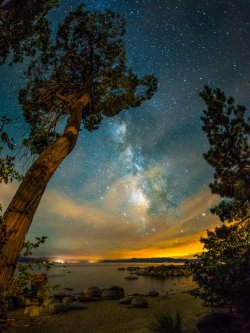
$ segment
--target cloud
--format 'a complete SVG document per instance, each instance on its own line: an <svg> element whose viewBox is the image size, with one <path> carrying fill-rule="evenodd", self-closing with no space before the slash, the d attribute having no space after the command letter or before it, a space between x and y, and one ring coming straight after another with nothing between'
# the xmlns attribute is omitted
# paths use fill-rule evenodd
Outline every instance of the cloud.
<svg viewBox="0 0 250 333"><path fill-rule="evenodd" d="M210 215L209 208L216 203L217 197L212 195L207 191L201 191L190 197L173 210L162 214L151 216L148 212L148 202L138 185L140 180L139 176L127 176L111 185L104 195L102 203L98 202L81 202L55 190L49 190L45 192L28 234L29 238L44 235L48 236L48 240L42 248L38 250L37 254L52 256L91 258L143 257L187 255L201 250L199 239L206 229L214 227L218 222L215 217ZM13 195L16 189L16 184L10 184L7 186L1 185L0 200L6 205ZM144 175L152 177L160 172L160 167L156 166L150 173L148 169Z"/></svg>

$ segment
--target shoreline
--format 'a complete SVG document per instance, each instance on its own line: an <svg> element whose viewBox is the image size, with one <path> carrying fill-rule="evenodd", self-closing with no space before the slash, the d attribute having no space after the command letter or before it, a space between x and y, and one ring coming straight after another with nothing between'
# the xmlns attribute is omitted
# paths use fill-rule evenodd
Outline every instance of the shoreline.
<svg viewBox="0 0 250 333"><path fill-rule="evenodd" d="M35 331L38 333L62 333L62 327L64 332L80 333L84 332L89 333L150 333L148 326L154 319L155 315L168 310L172 315L179 311L183 321L183 333L197 333L196 326L196 320L211 311L210 309L201 305L201 301L193 297L186 292L173 292L167 296L153 297L145 296L148 303L148 308L129 308L126 304L121 304L116 300L103 300L92 303L86 303L86 309L72 311L67 313L61 313L54 315L50 315L44 312L33 320L33 325L30 321L30 317L26 314L25 316L23 309L10 311L9 316L12 321L16 333L31 333Z"/></svg>

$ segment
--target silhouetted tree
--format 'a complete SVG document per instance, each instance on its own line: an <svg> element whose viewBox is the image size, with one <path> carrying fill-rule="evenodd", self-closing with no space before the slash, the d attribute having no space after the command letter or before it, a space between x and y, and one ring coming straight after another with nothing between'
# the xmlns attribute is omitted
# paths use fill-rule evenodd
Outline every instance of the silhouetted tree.
<svg viewBox="0 0 250 333"><path fill-rule="evenodd" d="M232 225L228 226L224 225L215 228L215 231L207 231L207 237L202 237L201 242L204 246L205 251L200 254L196 255L198 261L191 263L194 279L199 284L198 296L206 302L212 305L219 304L229 306L230 308L235 307L246 316L250 310L250 239L249 235L250 229L248 224L238 225Z"/></svg>
<svg viewBox="0 0 250 333"><path fill-rule="evenodd" d="M207 106L202 119L204 124L203 129L206 133L211 147L204 157L215 170L214 177L214 182L209 185L212 192L220 195L223 199L211 211L220 218L223 224L214 231L207 231L207 237L201 238L205 251L196 255L198 261L191 264L194 279L199 285L198 294L202 299L211 304L220 303L237 308L247 316L250 309L250 221L249 213L250 205L250 124L246 117L246 108L239 105L235 106L233 97L226 98L224 93L219 89L212 89L206 86L200 94ZM228 226L226 222L232 222Z"/></svg>
<svg viewBox="0 0 250 333"><path fill-rule="evenodd" d="M0 64L4 63L9 55L12 57L7 59L9 62L18 62L22 61L24 56L33 56L39 50L46 50L49 40L50 30L50 25L46 17L50 9L56 6L59 0L11 0L7 1L1 0L0 3Z"/></svg>
<svg viewBox="0 0 250 333"><path fill-rule="evenodd" d="M15 195L3 216L7 235L7 241L2 250L2 256L0 260L0 288L6 288L15 271L16 262L23 244L25 237L41 198L51 177L65 157L74 149L80 129L84 127L90 131L97 129L104 117L113 117L121 111L139 106L143 101L152 97L156 89L156 78L151 75L140 79L126 66L125 49L123 39L125 31L125 23L123 18L116 13L109 11L99 12L86 10L84 6L80 6L69 14L59 26L54 45L52 44L33 61L27 73L28 86L20 91L20 102L23 107L24 120L30 125L29 137L24 140L24 144L37 158L28 171ZM64 129L60 130L65 123Z"/></svg>
<svg viewBox="0 0 250 333"><path fill-rule="evenodd" d="M205 160L215 169L214 180L210 185L212 193L219 194L223 199L217 206L212 209L213 213L219 216L221 221L226 221L240 220L250 214L250 120L246 118L246 107L239 105L235 105L233 97L226 98L225 94L219 89L212 89L206 86L200 94L207 106L207 110L204 110L204 114L201 118L203 122L203 129L206 133L210 144L210 149L204 156Z"/></svg>

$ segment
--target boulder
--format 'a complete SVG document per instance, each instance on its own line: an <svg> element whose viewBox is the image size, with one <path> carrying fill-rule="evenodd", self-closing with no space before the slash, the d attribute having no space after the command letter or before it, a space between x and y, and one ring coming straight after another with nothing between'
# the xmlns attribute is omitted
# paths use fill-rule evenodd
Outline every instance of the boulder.
<svg viewBox="0 0 250 333"><path fill-rule="evenodd" d="M72 296L69 296L62 298L62 301L60 301L64 304L68 305L76 301L76 297Z"/></svg>
<svg viewBox="0 0 250 333"><path fill-rule="evenodd" d="M100 296L102 292L102 290L95 286L93 286L88 288L87 288L83 290L84 291L80 293L84 296L91 297L100 297Z"/></svg>
<svg viewBox="0 0 250 333"><path fill-rule="evenodd" d="M105 288L101 294L101 298L104 300L115 300L120 299L125 297L124 289L118 286L113 286L111 287L106 289Z"/></svg>
<svg viewBox="0 0 250 333"><path fill-rule="evenodd" d="M54 314L68 312L70 309L71 308L67 305L60 303L53 303L49 305L49 312L50 314Z"/></svg>
<svg viewBox="0 0 250 333"><path fill-rule="evenodd" d="M197 324L197 328L200 333L215 333L230 332L232 317L227 313L221 313L213 312L215 313L210 313L207 315L198 320Z"/></svg>
<svg viewBox="0 0 250 333"><path fill-rule="evenodd" d="M146 308L148 307L148 303L147 302L143 297L139 296L134 298L133 298L131 302L131 307L138 308Z"/></svg>
<svg viewBox="0 0 250 333"><path fill-rule="evenodd" d="M77 301L74 302L69 304L70 311L71 310L75 310L84 309L88 308L82 303Z"/></svg>
<svg viewBox="0 0 250 333"><path fill-rule="evenodd" d="M152 290L148 292L148 296L153 297L159 297L159 292L156 291L156 290Z"/></svg>
<svg viewBox="0 0 250 333"><path fill-rule="evenodd" d="M117 302L120 304L131 304L131 302L133 298L134 297L124 297L126 298L122 298Z"/></svg>

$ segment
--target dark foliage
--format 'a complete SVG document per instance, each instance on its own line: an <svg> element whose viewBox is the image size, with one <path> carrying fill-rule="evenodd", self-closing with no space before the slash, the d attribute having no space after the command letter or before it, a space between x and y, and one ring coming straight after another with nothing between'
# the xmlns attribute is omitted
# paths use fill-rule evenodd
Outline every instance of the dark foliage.
<svg viewBox="0 0 250 333"><path fill-rule="evenodd" d="M222 305L236 308L247 316L250 311L250 219L249 214L250 200L250 124L246 117L246 110L244 106L235 105L232 97L226 98L224 93L219 89L206 88L200 93L207 106L202 119L204 124L203 129L206 133L211 147L204 157L215 170L214 181L210 186L212 192L220 195L223 199L217 206L212 209L213 213L217 215L223 223L221 227L216 227L214 231L207 231L207 237L200 238L205 251L195 256L199 260L190 264L195 280L200 287L195 293L210 305ZM226 221L232 223L227 225Z"/></svg>
<svg viewBox="0 0 250 333"><path fill-rule="evenodd" d="M246 117L246 108L240 105L236 105L232 97L226 98L225 94L219 89L212 89L206 86L200 94L207 106L207 110L204 110L204 114L201 118L204 124L203 129L206 133L210 144L210 149L204 156L205 160L215 169L214 180L210 185L212 193L219 194L223 199L217 206L212 209L213 213L219 216L221 221L226 221L239 220L250 214L250 121Z"/></svg>
<svg viewBox="0 0 250 333"><path fill-rule="evenodd" d="M37 50L46 50L49 41L50 31L50 25L46 17L50 9L56 6L59 0L15 0L3 1L0 1L0 64L4 63L7 60L14 63L22 61L25 56L34 56ZM11 59L7 57L11 54Z"/></svg>
<svg viewBox="0 0 250 333"><path fill-rule="evenodd" d="M156 78L151 75L139 79L126 64L125 49L123 39L125 31L125 21L120 15L111 11L99 12L94 11L88 12L82 4L74 11L70 13L60 25L56 37L56 42L49 47L41 56L32 63L27 73L29 83L27 87L20 92L20 102L23 106L25 120L31 127L30 136L23 142L34 154L38 154L59 135L58 125L69 115L70 103L65 103L59 96L67 96L68 100L78 98L87 93L90 97L91 101L82 113L82 125L91 132L99 127L104 117L113 117L122 110L139 106L141 102L152 97L156 89Z"/></svg>
<svg viewBox="0 0 250 333"><path fill-rule="evenodd" d="M204 245L205 251L195 257L199 260L190 264L193 273L194 279L200 287L198 291L196 291L196 295L200 297L206 302L212 305L218 304L231 307L236 307L241 312L245 314L249 313L250 309L250 231L249 224L223 226L215 228L215 231L208 231L206 238L202 236L201 241Z"/></svg>
<svg viewBox="0 0 250 333"><path fill-rule="evenodd" d="M13 154L10 155L2 153L7 150L12 153L14 149L15 148L13 139L9 136L6 130L6 126L10 123L10 119L4 116L0 120L0 183L4 182L6 184L13 181L14 179L19 180L21 179L20 175L15 169L14 165L15 157Z"/></svg>

